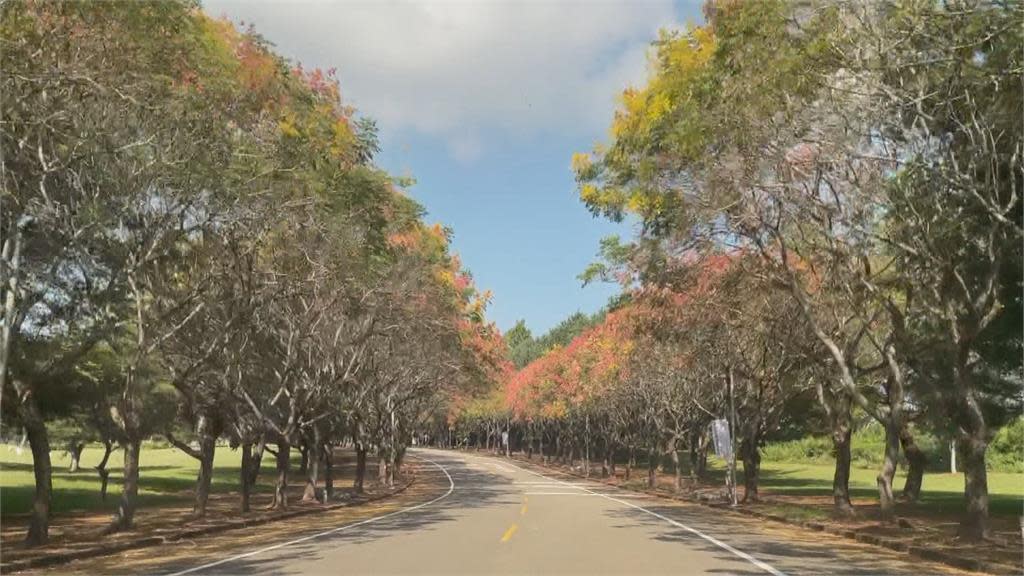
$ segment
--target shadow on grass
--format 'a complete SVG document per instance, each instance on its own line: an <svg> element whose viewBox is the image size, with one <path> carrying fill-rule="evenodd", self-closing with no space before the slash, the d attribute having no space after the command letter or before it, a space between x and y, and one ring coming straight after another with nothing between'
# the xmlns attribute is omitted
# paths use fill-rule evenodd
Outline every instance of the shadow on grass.
<svg viewBox="0 0 1024 576"><path fill-rule="evenodd" d="M761 475L761 488L794 496L832 496L832 486L823 484L820 480L795 476L796 472L769 470L762 470ZM939 491L925 489L922 493L920 502L916 505L912 504L900 503L898 507L910 510L916 508L926 509L931 512L948 513L962 513L965 509L964 493L953 491ZM1000 494L990 494L990 513L1001 515L1019 515L1024 504L1024 499L1012 495ZM853 499L878 499L878 489L851 485L850 494ZM898 491L902 491L902 485L898 483L893 487Z"/></svg>
<svg viewBox="0 0 1024 576"><path fill-rule="evenodd" d="M52 487L51 514L60 514L116 510L123 480L122 468L115 465L110 468L107 499L103 500L100 495L101 480L94 468L84 467L75 473L63 468L54 468L52 472ZM142 465L140 469L138 508L185 504L193 499L198 463L189 462L189 466L159 465ZM0 515L4 520L24 517L31 510L35 489L34 484L26 483L13 486L5 486L0 492ZM239 490L240 465L220 466L215 465L210 489L212 494L232 492ZM260 473L254 493L258 494L272 491L276 476L272 457L269 455L262 460ZM0 468L0 474L14 471L32 474L32 465L27 463L4 463ZM288 484L294 485L303 481L298 472L300 460L297 454L292 458ZM335 468L335 478L343 478L347 463L342 460Z"/></svg>

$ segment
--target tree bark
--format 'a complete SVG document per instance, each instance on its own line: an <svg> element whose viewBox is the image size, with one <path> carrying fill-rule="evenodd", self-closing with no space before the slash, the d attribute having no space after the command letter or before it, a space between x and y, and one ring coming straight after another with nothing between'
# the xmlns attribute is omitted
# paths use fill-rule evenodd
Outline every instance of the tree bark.
<svg viewBox="0 0 1024 576"><path fill-rule="evenodd" d="M985 418L975 392L969 361L971 350L970 340L961 340L958 344L958 354L955 369L956 388L959 392L954 406L957 423L957 443L961 450L963 471L965 480L966 513L958 530L960 537L969 540L982 540L990 537L989 518L989 499L987 482L986 455L989 439Z"/></svg>
<svg viewBox="0 0 1024 576"><path fill-rule="evenodd" d="M900 431L900 442L908 463L908 470L902 494L903 498L911 502L917 502L920 497L924 473L928 458L916 443L908 424L904 424Z"/></svg>
<svg viewBox="0 0 1024 576"><path fill-rule="evenodd" d="M33 467L35 487L32 510L29 521L29 526L25 541L27 546L37 546L45 544L48 540L48 533L52 487L52 472L50 456L50 449L47 430L32 387L21 380L13 379L12 384L17 396L17 413L26 433L33 456Z"/></svg>
<svg viewBox="0 0 1024 576"><path fill-rule="evenodd" d="M101 483L100 493L101 501L106 502L109 477L109 471L107 468L109 457L113 450L114 446L113 442L109 439L105 439L104 442L105 449L104 454L100 462L95 468L100 477Z"/></svg>
<svg viewBox="0 0 1024 576"><path fill-rule="evenodd" d="M602 469L601 474L602 478L607 478L611 472L612 450L610 443L608 443L605 447L602 460Z"/></svg>
<svg viewBox="0 0 1024 576"><path fill-rule="evenodd" d="M650 488L655 488L657 484L656 479L656 473L658 461L658 452L656 448L651 448L648 452L648 471L647 486Z"/></svg>
<svg viewBox="0 0 1024 576"><path fill-rule="evenodd" d="M241 445L241 461L240 480L241 500L241 512L245 513L250 511L250 507L251 489L252 485L250 481L251 475L250 469L253 465L252 450L252 444L244 441Z"/></svg>
<svg viewBox="0 0 1024 576"><path fill-rule="evenodd" d="M216 447L216 440L219 435L219 431L213 418L207 415L199 415L196 429L199 446L199 460L200 466L197 478L193 515L196 519L205 516L212 481L213 465Z"/></svg>
<svg viewBox="0 0 1024 576"><path fill-rule="evenodd" d="M141 437L131 437L123 444L124 454L124 473L123 484L118 509L106 531L110 533L132 529L138 491L140 453L141 449Z"/></svg>
<svg viewBox="0 0 1024 576"><path fill-rule="evenodd" d="M833 480L833 496L835 509L840 515L851 516L855 513L850 500L849 482L852 457L851 450L852 427L849 421L833 420L832 440L835 453L835 468Z"/></svg>
<svg viewBox="0 0 1024 576"><path fill-rule="evenodd" d="M759 478L761 458L758 447L759 441L759 434L752 432L749 436L742 441L741 448L744 478L744 491L743 502L755 502L759 501Z"/></svg>
<svg viewBox="0 0 1024 576"><path fill-rule="evenodd" d="M332 499L334 494L333 481L333 448L329 443L323 446L324 472L325 485L324 494L324 502L328 501Z"/></svg>
<svg viewBox="0 0 1024 576"><path fill-rule="evenodd" d="M18 304L17 299L21 274L21 257L23 249L23 236L26 227L31 222L30 218L23 217L12 227L0 250L0 258L4 261L0 269L4 273L0 280L4 285L4 301L3 322L0 326L0 400L2 398L9 372L10 355L16 333L15 325L18 315ZM16 389L17 395L22 395Z"/></svg>
<svg viewBox="0 0 1024 576"><path fill-rule="evenodd" d="M382 453L378 455L378 484L382 485L386 485L387 479L387 457Z"/></svg>
<svg viewBox="0 0 1024 576"><path fill-rule="evenodd" d="M963 457L962 465L965 479L965 495L967 507L966 513L959 528L959 535L964 538L972 540L980 540L989 538L988 513L989 502L986 463L987 439L981 434L975 432L962 439L960 443Z"/></svg>
<svg viewBox="0 0 1024 576"><path fill-rule="evenodd" d="M682 479L681 462L679 456L679 451L676 446L672 446L671 455L674 471L674 489L676 493L681 492L683 483Z"/></svg>
<svg viewBox="0 0 1024 576"><path fill-rule="evenodd" d="M306 444L304 454L306 458L306 482L302 500L306 502L311 501L319 501L321 500L318 488L319 474L319 466L321 459L321 444L318 430L314 426L312 442Z"/></svg>
<svg viewBox="0 0 1024 576"><path fill-rule="evenodd" d="M358 494L363 492L366 472L367 456L367 449L361 442L357 442L356 447L356 469L353 487L354 491Z"/></svg>
<svg viewBox="0 0 1024 576"><path fill-rule="evenodd" d="M885 426L885 451L882 469L876 478L879 491L880 507L880 514L883 520L893 520L895 515L895 502L892 485L898 463L899 447L899 432L890 420Z"/></svg>
<svg viewBox="0 0 1024 576"><path fill-rule="evenodd" d="M286 439L282 439L277 442L276 464L277 476L273 500L269 507L271 509L286 509L288 505L287 500L287 492L288 478L290 463L290 444Z"/></svg>

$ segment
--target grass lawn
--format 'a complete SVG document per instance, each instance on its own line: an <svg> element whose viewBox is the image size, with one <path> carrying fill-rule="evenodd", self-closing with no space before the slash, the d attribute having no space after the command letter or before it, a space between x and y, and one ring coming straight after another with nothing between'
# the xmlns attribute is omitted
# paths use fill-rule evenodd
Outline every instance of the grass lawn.
<svg viewBox="0 0 1024 576"><path fill-rule="evenodd" d="M108 465L110 476L107 501L103 502L99 497L100 479L93 467L98 464L104 452L100 444L86 447L82 455L80 471L73 473L68 472L70 457L62 450L52 450L53 482L52 514L79 511L115 510L121 489L123 453L119 450L112 453ZM157 447L143 444L140 459L139 507L148 507L191 500L198 469L198 461L172 447ZM34 489L31 452L25 447L20 452L12 445L0 445L0 514L6 516L26 513L30 510ZM215 457L214 472L211 489L213 493L238 491L241 456L241 450L232 451L228 446L218 446ZM273 480L273 456L268 454L263 460L256 492L268 491ZM295 476L300 456L297 450L292 450L293 464L290 485L300 481Z"/></svg>
<svg viewBox="0 0 1024 576"><path fill-rule="evenodd" d="M834 465L821 463L776 462L764 460L762 464L760 488L761 492L784 496L831 496ZM960 514L965 508L963 493L964 475L926 471L923 481L921 502L916 506L923 512L933 514ZM1012 517L1024 515L1024 473L989 471L988 476L990 499L990 512L994 515ZM853 466L850 475L850 490L852 499L879 500L876 479L879 470ZM708 461L708 470L705 480L705 485L725 485L725 462L712 455ZM646 464L640 462L629 485L641 489L646 481ZM905 478L905 468L899 467L894 482L894 492L901 493ZM828 510L809 510L809 517L828 515ZM742 495L742 463L738 462L737 478ZM689 476L688 462L683 461L683 477Z"/></svg>
<svg viewBox="0 0 1024 576"><path fill-rule="evenodd" d="M830 495L834 470L831 465L764 462L762 466L762 489L781 494L806 495ZM962 474L926 472L923 480L921 504L935 511L960 513L964 508L963 494L964 482ZM1024 473L989 472L990 511L994 514L1007 515L1020 515L1024 509ZM851 497L877 499L878 491L875 479L879 471L861 468L852 468L850 479ZM894 487L897 491L902 490L905 474L901 469L897 474Z"/></svg>

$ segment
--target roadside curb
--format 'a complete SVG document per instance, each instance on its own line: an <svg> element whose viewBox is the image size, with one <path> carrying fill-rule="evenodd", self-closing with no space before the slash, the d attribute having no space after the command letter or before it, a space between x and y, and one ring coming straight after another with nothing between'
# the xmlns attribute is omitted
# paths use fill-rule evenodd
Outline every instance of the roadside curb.
<svg viewBox="0 0 1024 576"><path fill-rule="evenodd" d="M231 520L197 528L186 528L173 533L157 536L148 536L120 542L105 544L79 550L42 555L37 557L7 562L0 564L0 572L6 574L36 568L49 567L74 561L110 555L130 550L148 547L200 536L225 532L308 515L318 514L349 507L355 507L399 495L416 482L417 476L412 473L408 481L387 493L364 497L358 500L288 511L251 518Z"/></svg>
<svg viewBox="0 0 1024 576"><path fill-rule="evenodd" d="M964 558L936 549L846 528L830 526L820 522L810 521L799 522L790 520L780 515L740 508L734 508L726 504L712 503L697 497L689 497L667 494L654 490L640 490L623 487L603 478L587 477L578 473L560 468L554 468L513 455L512 459L535 468L557 472L600 483L628 492L648 495L668 500L680 500L710 508L742 516L755 517L779 523L827 533L866 544L873 545L964 570L994 574L1020 574L1019 567L969 558Z"/></svg>

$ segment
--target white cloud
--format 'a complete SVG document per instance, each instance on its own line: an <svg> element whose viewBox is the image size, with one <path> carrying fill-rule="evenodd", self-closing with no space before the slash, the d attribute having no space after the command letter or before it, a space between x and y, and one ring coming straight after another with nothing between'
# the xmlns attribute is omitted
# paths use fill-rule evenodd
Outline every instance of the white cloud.
<svg viewBox="0 0 1024 576"><path fill-rule="evenodd" d="M206 0L207 12L251 23L283 53L310 66L337 67L344 99L377 120L385 134L409 130L444 140L451 155L461 162L470 162L486 151L489 138L529 138L548 132L598 133L608 124L617 94L627 85L642 82L646 73L645 51L659 28L675 24L671 0L637 0L617 3L576 1L540 2L506 0L402 2L397 1L326 3L298 2L241 2L237 0ZM700 0L689 0L692 13Z"/></svg>

